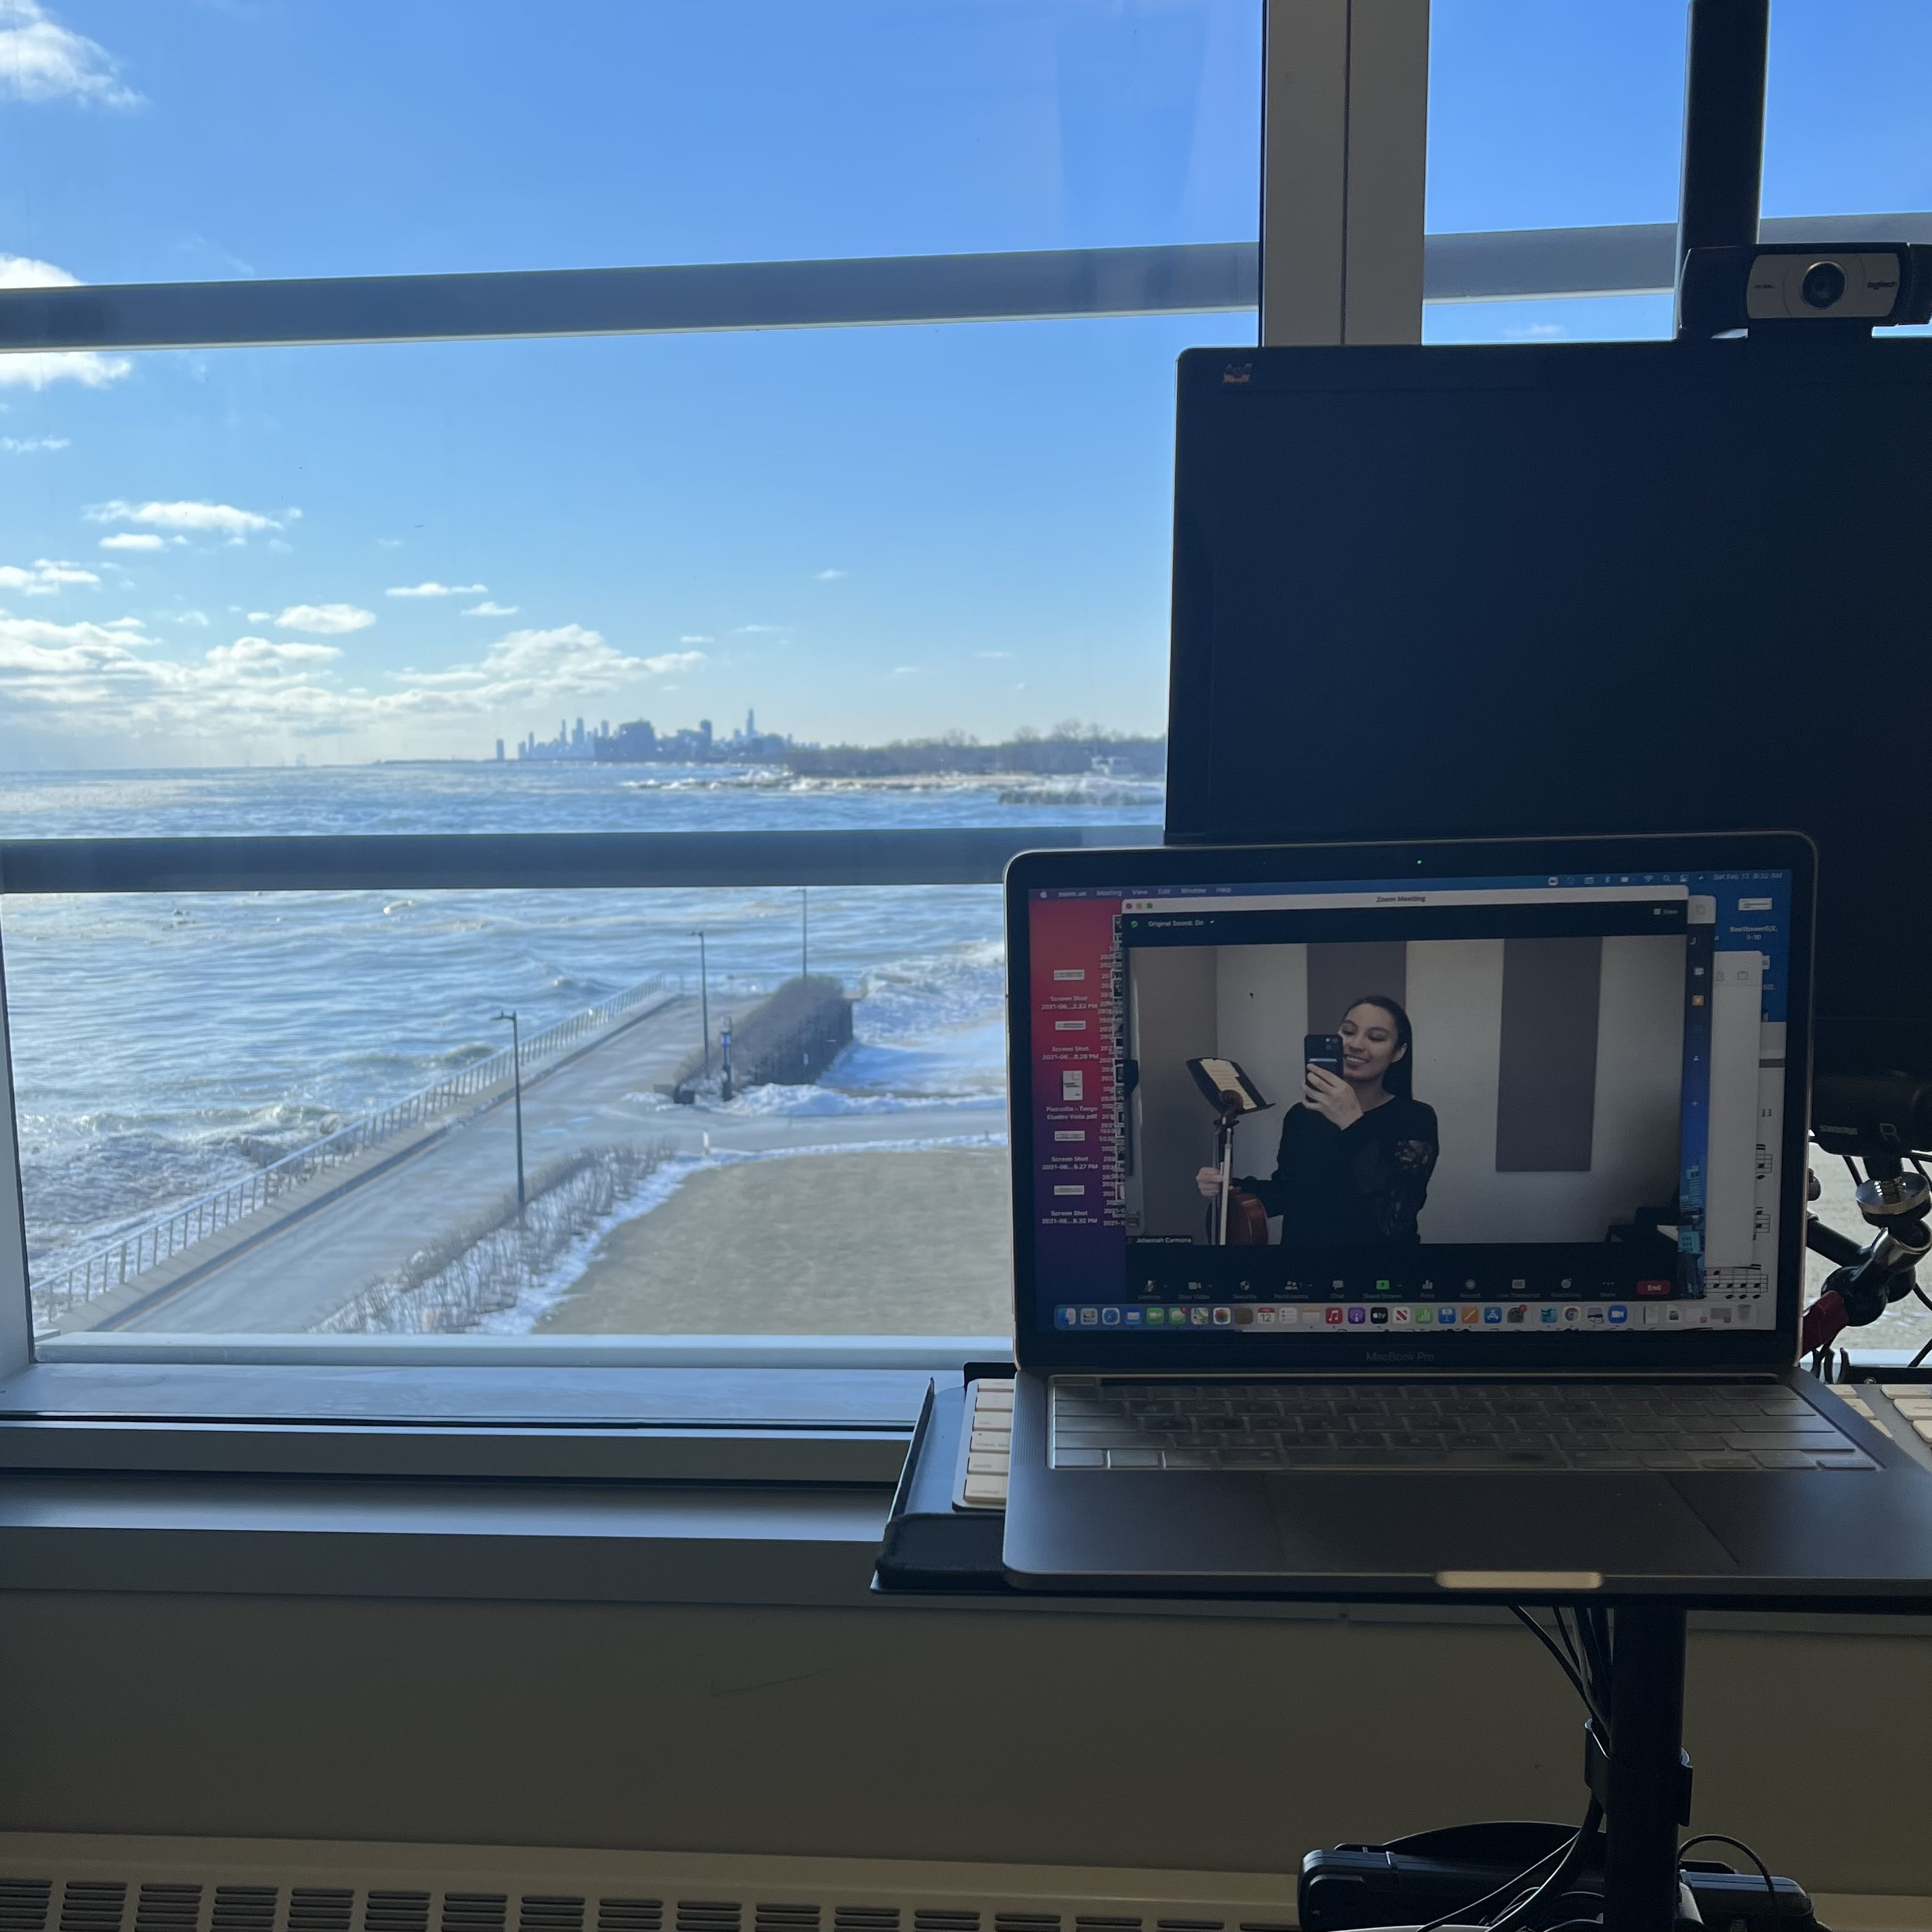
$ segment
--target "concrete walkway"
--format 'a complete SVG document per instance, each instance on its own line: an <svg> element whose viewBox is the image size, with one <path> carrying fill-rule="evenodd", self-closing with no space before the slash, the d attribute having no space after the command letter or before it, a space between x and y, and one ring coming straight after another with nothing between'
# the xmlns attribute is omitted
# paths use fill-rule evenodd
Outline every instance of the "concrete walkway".
<svg viewBox="0 0 1932 1932"><path fill-rule="evenodd" d="M430 1240L514 1203L516 1164L513 1102L507 1087L499 1097L455 1124L376 1149L368 1165L332 1172L233 1229L230 1238L187 1251L170 1276L153 1270L116 1292L56 1318L64 1333L94 1327L130 1331L218 1334L304 1333L360 1291L386 1276ZM696 1000L674 995L624 1021L561 1060L524 1077L526 1170L532 1174L556 1157L591 1147L652 1142L662 1104L653 1090L687 1054L698 1025Z"/></svg>
<svg viewBox="0 0 1932 1932"><path fill-rule="evenodd" d="M674 1156L800 1156L700 1168L661 1205L612 1229L574 1287L541 1323L548 1332L974 1332L1002 1328L1010 1292L1004 1108L940 1106L822 1115L667 1106L662 1095L698 1030L697 1000L672 995L524 1081L526 1168L533 1176L556 1159L604 1146L660 1147ZM172 1276L157 1270L56 1320L59 1328L218 1336L306 1334L434 1240L512 1211L516 1175L513 1109L508 1092L458 1122L376 1150L374 1167L337 1169L231 1232L186 1251Z"/></svg>

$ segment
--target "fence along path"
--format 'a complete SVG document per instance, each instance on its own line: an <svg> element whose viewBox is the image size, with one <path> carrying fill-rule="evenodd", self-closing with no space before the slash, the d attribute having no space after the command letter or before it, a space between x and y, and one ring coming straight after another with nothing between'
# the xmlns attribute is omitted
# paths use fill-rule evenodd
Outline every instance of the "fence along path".
<svg viewBox="0 0 1932 1932"><path fill-rule="evenodd" d="M506 1047L225 1186L197 1196L31 1284L35 1320L46 1322L178 1260L190 1250L230 1231L326 1174L344 1168L377 1148L433 1125L447 1125L499 1095L512 1083L512 1050ZM653 1000L685 991L682 975L654 974L593 1006L522 1039L520 1068L526 1076Z"/></svg>

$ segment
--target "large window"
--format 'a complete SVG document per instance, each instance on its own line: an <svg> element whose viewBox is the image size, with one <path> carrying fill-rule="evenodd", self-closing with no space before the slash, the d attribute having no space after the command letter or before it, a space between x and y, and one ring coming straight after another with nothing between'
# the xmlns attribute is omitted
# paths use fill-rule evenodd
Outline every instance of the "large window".
<svg viewBox="0 0 1932 1932"><path fill-rule="evenodd" d="M183 1338L660 1335L999 1337L1010 1320L998 868L1004 852L1046 840L1156 837L1162 809L1174 358L1194 342L1251 339L1260 140L1261 0L986 0L644 8L574 0L542 19L496 4L191 10L193 17L76 3L18 7L0 29L7 284L211 283L117 295L86 351L0 356L0 839L94 841L53 884L24 856L0 880L32 1303L43 1354ZM734 860L734 879L570 890L542 878L453 889L441 846L409 878L291 880L258 848L219 877L182 880L119 840L569 833L736 836L740 853L802 832L836 835L807 870ZM451 275L608 269L505 293L482 280L265 292L277 278ZM976 830L982 858L880 868L878 838ZM723 264L670 284L628 271Z"/></svg>
<svg viewBox="0 0 1932 1932"><path fill-rule="evenodd" d="M743 0L697 10L566 0L536 20L495 0L156 9L104 0L14 0L0 37L0 908L34 1318L48 1356L224 1339L592 1336L928 1337L934 1354L1004 1330L1006 1237L997 880L1005 856L1033 842L1150 840L1162 819L1174 358L1191 344L1252 339L1260 224L1263 0ZM1555 340L1666 333L1684 62L1682 0L1554 9L1538 0L1434 0L1425 339ZM1774 34L1765 202L1771 218L1922 209L1931 196L1911 76L1929 30L1909 0L1780 0ZM478 839L539 833L650 835L630 875L479 877ZM428 838L406 866L344 839Z"/></svg>

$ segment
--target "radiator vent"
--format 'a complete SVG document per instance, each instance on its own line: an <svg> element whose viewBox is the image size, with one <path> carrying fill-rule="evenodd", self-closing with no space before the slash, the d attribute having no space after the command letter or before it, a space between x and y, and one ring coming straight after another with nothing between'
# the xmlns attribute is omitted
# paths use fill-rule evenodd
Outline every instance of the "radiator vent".
<svg viewBox="0 0 1932 1932"><path fill-rule="evenodd" d="M275 1932L280 1888L262 1886L227 1885L216 1886L211 1918L212 1932ZM148 1888L142 1887L144 1900Z"/></svg>
<svg viewBox="0 0 1932 1932"><path fill-rule="evenodd" d="M740 1932L743 1907L736 1902L680 1900L676 1905L676 1932Z"/></svg>
<svg viewBox="0 0 1932 1932"><path fill-rule="evenodd" d="M820 1932L822 1916L821 1908L816 1904L760 1903L754 1908L754 1932ZM844 1923L842 1915L838 1923Z"/></svg>
<svg viewBox="0 0 1932 1932"><path fill-rule="evenodd" d="M352 1888L296 1887L290 1889L286 1932L350 1932L353 1918L355 1894Z"/></svg>
<svg viewBox="0 0 1932 1932"><path fill-rule="evenodd" d="M124 1907L128 1886L122 1882L70 1880L63 1888L59 1932L118 1932Z"/></svg>
<svg viewBox="0 0 1932 1932"><path fill-rule="evenodd" d="M447 1892L444 1894L440 1918L441 1932L502 1932L506 1924L508 1895L500 1892Z"/></svg>
<svg viewBox="0 0 1932 1932"><path fill-rule="evenodd" d="M597 1932L661 1932L663 1924L663 1903L658 1899L608 1898L599 1900L596 1924Z"/></svg>
<svg viewBox="0 0 1932 1932"><path fill-rule="evenodd" d="M140 1886L136 1897L134 1922L136 1932L197 1932L203 1887L194 1883L147 1882Z"/></svg>
<svg viewBox="0 0 1932 1932"><path fill-rule="evenodd" d="M0 1832L0 1932L1294 1932L1292 1878L986 1866L767 1856L369 1846L256 1840L242 1857L230 1841L51 1838Z"/></svg>
<svg viewBox="0 0 1932 1932"><path fill-rule="evenodd" d="M428 1932L431 1895L428 1891L371 1889L366 1895L364 1923L368 1932Z"/></svg>
<svg viewBox="0 0 1932 1932"><path fill-rule="evenodd" d="M52 1885L48 1880L0 1879L0 1932L45 1932L52 1898Z"/></svg>

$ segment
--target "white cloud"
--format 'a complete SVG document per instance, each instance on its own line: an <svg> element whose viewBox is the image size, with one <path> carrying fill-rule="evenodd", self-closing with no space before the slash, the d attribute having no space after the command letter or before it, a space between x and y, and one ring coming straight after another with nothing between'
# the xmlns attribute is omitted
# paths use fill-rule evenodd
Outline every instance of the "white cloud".
<svg viewBox="0 0 1932 1932"><path fill-rule="evenodd" d="M486 600L476 605L466 609L460 614L465 616L491 617L519 614L520 607L500 604L492 601Z"/></svg>
<svg viewBox="0 0 1932 1932"><path fill-rule="evenodd" d="M761 623L751 623L736 627L737 634L776 634L790 628L785 626Z"/></svg>
<svg viewBox="0 0 1932 1932"><path fill-rule="evenodd" d="M14 289L74 286L80 285L78 278L62 268L36 258L0 253L0 289Z"/></svg>
<svg viewBox="0 0 1932 1932"><path fill-rule="evenodd" d="M654 670L654 662L620 653L595 631L578 626L508 632L476 659L434 672L401 671L390 690L344 686L339 647L314 641L276 641L251 632L187 658L164 656L137 618L62 625L0 612L0 722L60 730L205 737L208 733L302 738L334 736L476 718L514 706L570 701L613 691Z"/></svg>
<svg viewBox="0 0 1932 1932"><path fill-rule="evenodd" d="M112 551L157 552L164 548L165 540L158 535L143 532L118 532L100 538L99 548Z"/></svg>
<svg viewBox="0 0 1932 1932"><path fill-rule="evenodd" d="M549 696L590 695L612 690L662 661L628 657L614 649L598 632L574 624L548 629L512 631L489 648L479 663L458 664L439 672L404 671L395 674L416 688L402 694L418 708L476 710Z"/></svg>
<svg viewBox="0 0 1932 1932"><path fill-rule="evenodd" d="M296 667L324 664L338 659L343 655L338 647L306 643L280 643L254 636L244 636L229 645L212 646L205 655L205 661L218 669L240 672L252 676L277 674Z"/></svg>
<svg viewBox="0 0 1932 1932"><path fill-rule="evenodd" d="M642 662L644 669L654 676L683 673L705 661L705 654L700 651L688 651L661 654L644 658Z"/></svg>
<svg viewBox="0 0 1932 1932"><path fill-rule="evenodd" d="M0 451L16 454L57 451L70 446L70 438L47 436L23 439L7 436L0 438Z"/></svg>
<svg viewBox="0 0 1932 1932"><path fill-rule="evenodd" d="M200 628L206 628L211 621L206 614L197 609L189 609L170 614L170 620L178 624Z"/></svg>
<svg viewBox="0 0 1932 1932"><path fill-rule="evenodd" d="M36 0L0 0L0 92L22 100L74 99L119 108L137 105L141 98L118 80L117 62L98 44L55 21Z"/></svg>
<svg viewBox="0 0 1932 1932"><path fill-rule="evenodd" d="M307 631L324 635L344 634L368 628L377 622L374 613L346 603L334 602L318 605L303 604L288 607L272 620L277 628Z"/></svg>
<svg viewBox="0 0 1932 1932"><path fill-rule="evenodd" d="M18 590L28 596L52 595L68 584L97 584L101 580L95 573L69 562L43 559L36 561L31 568L18 566L0 566L0 590Z"/></svg>
<svg viewBox="0 0 1932 1932"><path fill-rule="evenodd" d="M816 580L823 582L836 580L843 578L848 574L844 569L829 568L820 570L814 574Z"/></svg>
<svg viewBox="0 0 1932 1932"><path fill-rule="evenodd" d="M130 374L134 364L125 358L104 356L94 352L35 352L0 356L0 386L24 387L39 392L60 381L74 381L90 388L100 388Z"/></svg>
<svg viewBox="0 0 1932 1932"><path fill-rule="evenodd" d="M994 650L974 652L974 655L976 658L986 660L1006 660L1013 658L1017 654L1010 650Z"/></svg>
<svg viewBox="0 0 1932 1932"><path fill-rule="evenodd" d="M716 641L712 636L707 634L689 634L681 636L678 640L681 644L689 646L708 644Z"/></svg>
<svg viewBox="0 0 1932 1932"><path fill-rule="evenodd" d="M265 624L274 622L274 614L268 611L251 611L245 614L248 622Z"/></svg>
<svg viewBox="0 0 1932 1932"><path fill-rule="evenodd" d="M137 505L121 499L88 507L84 513L88 520L98 522L133 522L171 531L218 533L244 539L248 534L283 527L280 519L226 504L197 500L152 501ZM284 512L284 516L298 515L299 512Z"/></svg>
<svg viewBox="0 0 1932 1932"><path fill-rule="evenodd" d="M404 547L404 540L391 537L379 537L376 541L377 547L388 550L399 549Z"/></svg>
<svg viewBox="0 0 1932 1932"><path fill-rule="evenodd" d="M890 675L895 677L904 677L919 674L920 667L908 665L902 665L893 668Z"/></svg>
<svg viewBox="0 0 1932 1932"><path fill-rule="evenodd" d="M412 586L397 586L387 589L386 596L399 598L436 598L462 596L482 596L487 593L488 586L482 584L452 586L430 580Z"/></svg>
<svg viewBox="0 0 1932 1932"><path fill-rule="evenodd" d="M0 356L0 385L41 390L58 381L74 381L89 388L100 388L129 375L134 366L130 360L88 351L73 352L28 352ZM56 266L34 258L0 254L0 290L79 286L76 277ZM0 44L0 86L4 86L5 64L4 46ZM4 22L9 0L0 0L0 22ZM0 44L5 40L6 28L0 25Z"/></svg>

